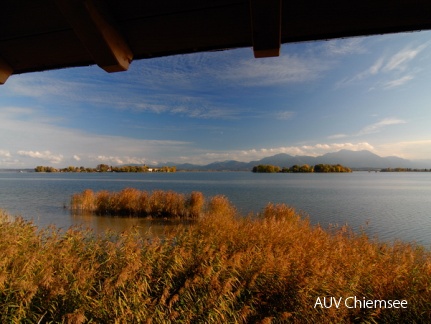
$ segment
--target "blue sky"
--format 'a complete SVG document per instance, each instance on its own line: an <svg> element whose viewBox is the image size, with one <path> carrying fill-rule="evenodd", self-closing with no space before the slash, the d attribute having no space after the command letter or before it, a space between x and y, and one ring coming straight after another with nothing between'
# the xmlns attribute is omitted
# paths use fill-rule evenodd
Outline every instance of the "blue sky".
<svg viewBox="0 0 431 324"><path fill-rule="evenodd" d="M0 168L20 168L47 165L62 167L72 165L93 167L101 163L116 165L133 163L162 164L166 162L206 164L215 161L234 160L249 161L280 153L295 155L320 155L342 149L359 150L366 149L382 156L394 155L412 160L431 159L431 32L416 32L283 45L279 58L254 59L251 47L219 52L200 53L134 61L127 72L109 74L95 66L10 76L5 85L0 86Z"/></svg>

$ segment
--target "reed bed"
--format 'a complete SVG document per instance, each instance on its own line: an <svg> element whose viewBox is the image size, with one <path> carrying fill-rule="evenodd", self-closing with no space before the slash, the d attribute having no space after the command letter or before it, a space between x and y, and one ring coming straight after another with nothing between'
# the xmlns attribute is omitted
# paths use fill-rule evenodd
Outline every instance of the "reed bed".
<svg viewBox="0 0 431 324"><path fill-rule="evenodd" d="M87 189L80 193L74 194L71 199L71 210L75 212L89 212L101 215L129 216L138 217L169 218L196 218L202 214L205 202L205 198L201 192L192 192L189 196L171 191L156 190L151 193L132 188L126 188L119 192L111 192L104 190L97 192Z"/></svg>
<svg viewBox="0 0 431 324"><path fill-rule="evenodd" d="M385 243L370 239L364 234L355 234L346 227L325 230L318 226L312 226L290 206L269 204L260 214L238 217L236 210L225 197L218 196L209 200L207 211L190 227L177 229L175 235L147 240L136 231L118 234L110 233L97 236L91 232L73 228L63 232L54 227L38 229L33 223L17 218L12 221L4 212L0 218L0 323L427 323L431 322L431 255L429 250L415 244L399 242ZM323 308L315 306L316 300L325 296L342 297L355 296L383 300L405 299L409 302L406 309Z"/></svg>

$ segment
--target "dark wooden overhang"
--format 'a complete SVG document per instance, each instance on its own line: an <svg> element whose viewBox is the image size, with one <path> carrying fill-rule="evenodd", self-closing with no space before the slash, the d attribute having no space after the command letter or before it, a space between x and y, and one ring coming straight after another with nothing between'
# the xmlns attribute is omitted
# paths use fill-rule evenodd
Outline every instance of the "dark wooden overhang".
<svg viewBox="0 0 431 324"><path fill-rule="evenodd" d="M4 83L10 75L29 72L96 64L108 72L127 70L132 59L144 59L178 54L229 49L243 47L252 47L255 57L279 56L280 44L294 42L431 29L431 0L366 0L356 1L334 0L151 0L6 0L0 3L0 83Z"/></svg>

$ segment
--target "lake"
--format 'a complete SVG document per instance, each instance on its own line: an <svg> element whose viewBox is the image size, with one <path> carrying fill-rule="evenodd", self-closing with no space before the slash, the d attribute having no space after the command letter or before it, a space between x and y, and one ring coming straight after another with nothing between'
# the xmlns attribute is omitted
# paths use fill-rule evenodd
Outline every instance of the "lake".
<svg viewBox="0 0 431 324"><path fill-rule="evenodd" d="M187 193L194 191L200 191L207 197L220 194L225 196L244 214L261 211L268 202L277 203L286 203L307 214L312 223L327 227L331 224L349 225L356 231L363 229L369 236L378 236L380 240L392 241L396 239L407 241L413 241L429 246L431 241L431 173L394 173L356 172L345 174L263 174L248 172L192 172L158 173L36 173L0 172L0 208L13 215L20 215L24 218L33 220L39 226L54 224L59 227L67 228L73 225L80 225L100 231L110 228L120 232L131 226L136 225L146 228L150 227L155 231L160 230L160 221L152 221L141 219L83 215L79 216L73 215L64 207L69 205L71 195L88 188L96 191L104 189L117 191L129 187L150 191L158 189Z"/></svg>

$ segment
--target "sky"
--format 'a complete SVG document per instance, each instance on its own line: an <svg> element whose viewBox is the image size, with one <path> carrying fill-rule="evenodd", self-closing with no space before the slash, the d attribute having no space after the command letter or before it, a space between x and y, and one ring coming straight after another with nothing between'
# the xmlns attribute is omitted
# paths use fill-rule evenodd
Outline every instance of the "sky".
<svg viewBox="0 0 431 324"><path fill-rule="evenodd" d="M431 159L431 31L416 32L288 44L282 45L280 57L255 59L251 48L173 56L133 61L128 71L109 74L95 66L13 75L0 88L0 168L33 168L39 165L59 167L76 166L94 167L101 163L113 165L130 164L162 165L167 162L205 164L217 161L234 160L247 162L280 153L317 156L343 149L368 150L381 156L397 156L412 160Z"/></svg>

